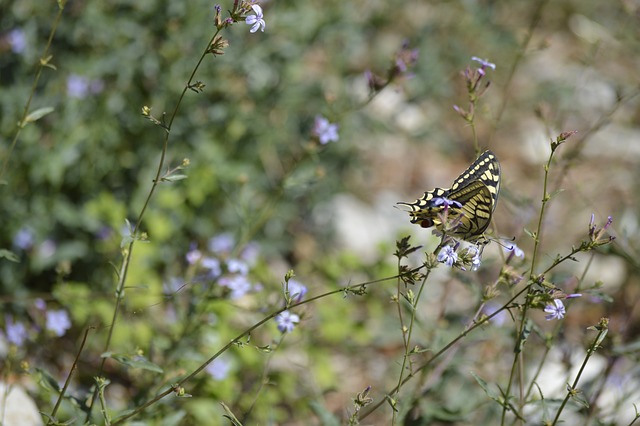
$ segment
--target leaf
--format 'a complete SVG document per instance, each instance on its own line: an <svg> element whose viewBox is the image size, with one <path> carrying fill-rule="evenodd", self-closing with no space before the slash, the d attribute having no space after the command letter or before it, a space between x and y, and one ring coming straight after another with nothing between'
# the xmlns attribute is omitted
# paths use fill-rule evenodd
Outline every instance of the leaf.
<svg viewBox="0 0 640 426"><path fill-rule="evenodd" d="M133 356L125 354L116 354L109 352L102 354L102 358L111 358L122 364L133 368L137 368L155 372L159 373L163 373L163 369L156 364L152 363L143 356L137 354Z"/></svg>
<svg viewBox="0 0 640 426"><path fill-rule="evenodd" d="M234 426L243 426L242 424L233 413L230 409L224 402L220 402L220 403L224 410L226 414L222 417L224 417L230 420L230 423Z"/></svg>
<svg viewBox="0 0 640 426"><path fill-rule="evenodd" d="M0 258L5 258L10 261L15 262L19 262L19 259L17 255L11 251L6 249L0 249Z"/></svg>
<svg viewBox="0 0 640 426"><path fill-rule="evenodd" d="M43 107L45 108L40 108L28 114L24 121L24 124L31 122L34 122L46 115L54 111L54 107Z"/></svg>
<svg viewBox="0 0 640 426"><path fill-rule="evenodd" d="M176 175L172 175L165 177L164 177L161 179L162 181L171 182L182 180L188 178L188 176L183 174L174 174Z"/></svg>

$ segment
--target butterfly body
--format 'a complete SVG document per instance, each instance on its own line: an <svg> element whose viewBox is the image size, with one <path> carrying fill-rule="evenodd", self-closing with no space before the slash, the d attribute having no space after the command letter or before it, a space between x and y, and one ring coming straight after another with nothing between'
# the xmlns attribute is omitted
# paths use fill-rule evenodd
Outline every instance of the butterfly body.
<svg viewBox="0 0 640 426"><path fill-rule="evenodd" d="M446 210L447 219L456 224L453 230L448 233L453 236L468 241L475 241L483 237L484 232L490 224L492 215L497 202L500 186L500 165L495 155L490 151L484 151L471 166L455 179L450 189L436 188L431 191L425 192L423 196L412 203L401 202L397 203L407 207L412 222L426 228L433 226L442 231L442 217Z"/></svg>

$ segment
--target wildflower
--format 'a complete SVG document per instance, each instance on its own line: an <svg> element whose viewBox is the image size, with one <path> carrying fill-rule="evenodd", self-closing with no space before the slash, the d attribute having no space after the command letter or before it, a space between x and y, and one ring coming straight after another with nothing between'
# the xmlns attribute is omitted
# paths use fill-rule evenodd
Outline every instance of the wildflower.
<svg viewBox="0 0 640 426"><path fill-rule="evenodd" d="M320 144L324 145L331 141L336 142L339 140L338 131L338 124L332 124L325 118L321 116L316 116L314 126L313 133L319 140Z"/></svg>
<svg viewBox="0 0 640 426"><path fill-rule="evenodd" d="M564 298L568 299L577 298L582 296L582 294L578 294L580 293L576 294L572 294L566 295L566 297Z"/></svg>
<svg viewBox="0 0 640 426"><path fill-rule="evenodd" d="M471 251L475 251L475 252L471 260L471 270L476 272L479 268L481 264L481 251L476 247L471 246L468 250L469 254Z"/></svg>
<svg viewBox="0 0 640 426"><path fill-rule="evenodd" d="M408 49L408 42L404 42L401 49L396 55L395 64L396 68L399 73L406 73L410 67L412 67L417 62L419 53L418 49Z"/></svg>
<svg viewBox="0 0 640 426"><path fill-rule="evenodd" d="M303 284L291 278L288 282L284 284L284 291L288 291L288 296L292 302L296 303L300 302L308 290Z"/></svg>
<svg viewBox="0 0 640 426"><path fill-rule="evenodd" d="M186 253L185 258L189 264L193 265L193 264L197 263L201 258L202 260L202 253L192 245L192 248Z"/></svg>
<svg viewBox="0 0 640 426"><path fill-rule="evenodd" d="M516 244L510 243L510 244L503 246L504 251L508 253L509 254L509 258L516 257L524 258L524 254L523 250L519 248Z"/></svg>
<svg viewBox="0 0 640 426"><path fill-rule="evenodd" d="M231 367L231 363L227 360L223 358L217 358L204 369L211 375L211 377L215 380L219 381L224 379L227 377Z"/></svg>
<svg viewBox="0 0 640 426"><path fill-rule="evenodd" d="M240 255L240 258L244 261L250 266L254 266L257 260L260 250L258 243L250 242L245 246Z"/></svg>
<svg viewBox="0 0 640 426"><path fill-rule="evenodd" d="M548 315L544 316L546 320L560 319L564 318L565 314L566 314L566 310L561 300L557 299L554 299L554 305L550 304L545 307L544 310Z"/></svg>
<svg viewBox="0 0 640 426"><path fill-rule="evenodd" d="M246 277L239 275L234 275L232 276L228 276L222 277L219 281L219 285L226 287L231 291L230 297L233 301L242 297L251 290L251 284Z"/></svg>
<svg viewBox="0 0 640 426"><path fill-rule="evenodd" d="M484 74L484 69L489 68L493 69L494 70L496 69L496 65L492 63L487 60L479 58L475 56L474 55L471 59L480 63L481 65L480 69L478 71L482 74Z"/></svg>
<svg viewBox="0 0 640 426"><path fill-rule="evenodd" d="M443 206L446 208L451 207L462 208L462 204L460 202L448 199L444 197L436 197L431 200L431 205L434 206Z"/></svg>
<svg viewBox="0 0 640 426"><path fill-rule="evenodd" d="M162 283L163 290L163 294L168 295L172 295L180 290L184 285L183 281L175 277L171 277L168 281Z"/></svg>
<svg viewBox="0 0 640 426"><path fill-rule="evenodd" d="M230 252L233 248L235 243L233 236L229 233L224 233L216 236L210 239L208 245L209 250L217 254L222 253L226 253Z"/></svg>
<svg viewBox="0 0 640 426"><path fill-rule="evenodd" d="M452 266L458 261L458 256L453 247L447 245L442 248L437 256L437 260L442 263L444 263L448 266Z"/></svg>
<svg viewBox="0 0 640 426"><path fill-rule="evenodd" d="M52 310L46 312L46 329L52 331L59 337L64 335L67 330L71 327L71 322L68 313L64 310Z"/></svg>
<svg viewBox="0 0 640 426"><path fill-rule="evenodd" d="M249 271L249 266L244 262L238 259L233 258L235 259L229 259L227 262L227 268L229 272L234 273L238 273L242 275L247 275Z"/></svg>
<svg viewBox="0 0 640 426"><path fill-rule="evenodd" d="M295 324L299 323L300 319L297 314L293 314L288 311L284 311L277 315L275 319L278 325L278 330L283 333L287 333L293 331Z"/></svg>
<svg viewBox="0 0 640 426"><path fill-rule="evenodd" d="M84 98L90 94L98 94L104 90L104 83L100 80L90 80L86 77L74 74L71 74L67 79L67 95L74 98Z"/></svg>
<svg viewBox="0 0 640 426"><path fill-rule="evenodd" d="M14 53L22 53L25 51L27 44L26 36L23 30L17 28L10 31L7 35L7 40L11 48Z"/></svg>
<svg viewBox="0 0 640 426"><path fill-rule="evenodd" d="M34 236L32 231L28 228L24 227L19 230L13 237L13 246L19 248L23 250L29 250L33 246L34 242Z"/></svg>
<svg viewBox="0 0 640 426"><path fill-rule="evenodd" d="M40 310L44 311L46 308L46 303L43 299L39 298L36 298L34 301L34 306L39 310Z"/></svg>
<svg viewBox="0 0 640 426"><path fill-rule="evenodd" d="M19 347L23 345L27 337L27 330L25 326L22 322L18 322L14 323L12 318L8 317L6 319L6 334L8 342L15 345Z"/></svg>
<svg viewBox="0 0 640 426"><path fill-rule="evenodd" d="M201 262L202 267L209 270L209 276L214 277L220 276L222 272L220 261L217 259L209 257L205 257Z"/></svg>
<svg viewBox="0 0 640 426"><path fill-rule="evenodd" d="M262 8L258 5L255 4L251 6L256 15L250 15L246 17L246 23L249 25L253 25L250 31L251 33L255 33L259 28L264 33L266 26L266 24L263 18Z"/></svg>

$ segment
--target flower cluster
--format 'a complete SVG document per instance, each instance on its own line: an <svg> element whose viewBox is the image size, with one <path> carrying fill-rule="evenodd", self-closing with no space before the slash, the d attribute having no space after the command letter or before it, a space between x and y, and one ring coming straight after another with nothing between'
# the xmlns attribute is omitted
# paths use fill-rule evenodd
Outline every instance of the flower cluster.
<svg viewBox="0 0 640 426"><path fill-rule="evenodd" d="M490 81L487 81L486 84L480 84L486 75L486 71L489 67L492 71L496 69L496 65L484 59L483 60L473 55L472 60L480 63L479 67L473 70L469 66L462 72L467 88L469 103L467 110L455 105L453 107L456 112L468 122L472 122L474 118L474 112L477 101L486 91L490 85Z"/></svg>
<svg viewBox="0 0 640 426"><path fill-rule="evenodd" d="M67 311L63 309L48 310L45 300L39 299L35 299L33 306L34 309L29 309L31 321L26 322L16 319L9 315L5 315L5 337L8 342L18 347L22 347L27 341L34 337L44 329L52 335L59 337L64 336L71 327L71 320Z"/></svg>
<svg viewBox="0 0 640 426"><path fill-rule="evenodd" d="M321 116L316 116L315 119L313 131L313 135L321 145L325 145L330 142L336 142L339 140L338 129L339 128L338 124L334 124L329 122L329 120Z"/></svg>
<svg viewBox="0 0 640 426"><path fill-rule="evenodd" d="M225 295L232 300L240 299L251 291L261 291L261 285L252 283L249 279L249 273L251 268L257 261L259 249L256 243L250 243L240 251L237 258L234 254L235 240L231 234L224 233L211 238L208 242L206 252L202 252L194 244L185 256L186 261L201 272L200 281L215 281L223 290ZM171 292L176 291L180 284L180 280L170 280L165 285L166 291Z"/></svg>
<svg viewBox="0 0 640 426"><path fill-rule="evenodd" d="M396 53L391 65L387 72L386 78L379 76L368 70L365 72L365 76L372 94L379 92L393 81L403 76L409 78L413 76L408 71L414 67L417 62L419 54L418 50L409 48L408 42L405 41L398 52Z"/></svg>

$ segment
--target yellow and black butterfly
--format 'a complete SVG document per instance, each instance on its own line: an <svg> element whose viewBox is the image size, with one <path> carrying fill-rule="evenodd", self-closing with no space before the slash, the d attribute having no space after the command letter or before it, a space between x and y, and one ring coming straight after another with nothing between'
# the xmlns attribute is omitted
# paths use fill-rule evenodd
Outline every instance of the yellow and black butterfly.
<svg viewBox="0 0 640 426"><path fill-rule="evenodd" d="M426 228L433 226L442 232L442 224L441 215L448 205L447 217L458 224L449 234L454 237L473 242L481 239L491 220L492 214L495 209L500 188L500 165L496 157L491 151L487 150L481 154L471 166L455 179L450 189L437 188L424 194L424 196L412 203L401 202L396 203L407 207L412 222Z"/></svg>

